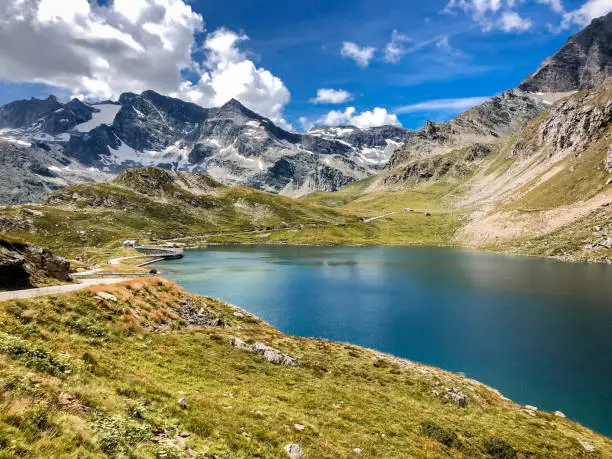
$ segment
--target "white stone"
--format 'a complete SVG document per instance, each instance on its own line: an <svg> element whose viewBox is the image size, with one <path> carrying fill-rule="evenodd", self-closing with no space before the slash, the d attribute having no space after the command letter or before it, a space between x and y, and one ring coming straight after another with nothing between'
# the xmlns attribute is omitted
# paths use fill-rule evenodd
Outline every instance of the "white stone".
<svg viewBox="0 0 612 459"><path fill-rule="evenodd" d="M305 455L305 451L301 448L299 444L289 444L284 447L284 449L288 455L291 459L298 459Z"/></svg>

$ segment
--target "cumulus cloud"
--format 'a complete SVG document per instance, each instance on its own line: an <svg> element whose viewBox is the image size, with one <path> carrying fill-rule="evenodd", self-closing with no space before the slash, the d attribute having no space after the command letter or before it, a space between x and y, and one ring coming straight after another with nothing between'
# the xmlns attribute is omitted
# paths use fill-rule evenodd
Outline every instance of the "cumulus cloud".
<svg viewBox="0 0 612 459"><path fill-rule="evenodd" d="M402 126L396 115L388 112L387 109L377 107L370 111L365 111L358 114L355 107L348 107L343 111L337 110L331 111L319 119L315 124L320 125L327 125L331 126L344 125L352 125L362 129L386 125L391 125Z"/></svg>
<svg viewBox="0 0 612 459"><path fill-rule="evenodd" d="M506 11L502 13L500 18L499 23L501 29L506 32L522 32L528 30L533 26L531 20L523 18L517 13L513 11Z"/></svg>
<svg viewBox="0 0 612 459"><path fill-rule="evenodd" d="M349 92L345 90L341 90L322 88L317 91L317 96L309 101L314 104L339 104L344 103L353 99L353 95Z"/></svg>
<svg viewBox="0 0 612 459"><path fill-rule="evenodd" d="M373 58L375 53L376 49L375 47L368 47L366 46L362 47L352 42L344 42L342 47L341 52L342 57L349 58L353 60L358 65L364 68L368 66Z"/></svg>
<svg viewBox="0 0 612 459"><path fill-rule="evenodd" d="M612 11L612 1L608 0L589 0L579 8L573 11L568 12L563 15L562 28L566 28L574 24L581 26L587 26L593 19L607 14Z"/></svg>
<svg viewBox="0 0 612 459"><path fill-rule="evenodd" d="M280 78L276 77L269 71L263 68L258 68L238 47L239 43L248 39L246 35L236 33L230 30L222 28L208 35L203 46L207 56L206 60L201 64L199 81L193 83L189 81L182 82L176 94L201 105L216 106L220 105L232 98L239 100L250 108L263 115L269 117L278 124L285 128L292 129L282 116L283 107L290 102L290 93Z"/></svg>
<svg viewBox="0 0 612 459"><path fill-rule="evenodd" d="M443 12L446 13L455 14L457 10L461 10L465 13L471 16L473 20L480 24L484 31L490 31L495 29L507 32L523 32L531 28L532 24L531 20L523 17L512 9L522 2L515 0L450 0ZM543 2L556 5L561 0L540 0Z"/></svg>
<svg viewBox="0 0 612 459"><path fill-rule="evenodd" d="M35 82L61 88L77 96L98 99L116 98L121 92L129 91L138 92L148 89L188 98L205 106L218 105L233 97L283 125L282 109L290 100L289 92L281 80L266 69L257 67L239 48L239 44L248 38L244 35L221 29L207 36L203 44L196 42L196 34L204 31L204 19L184 0L115 0L102 5L84 0L1 0L0 5L0 41L12 45L0 47L0 79L16 82ZM203 49L206 57L201 63L194 59L194 51ZM184 71L195 76L196 83L183 79Z"/></svg>
<svg viewBox="0 0 612 459"><path fill-rule="evenodd" d="M466 110L482 103L491 97L486 96L484 97L450 98L448 99L439 99L424 101L417 103L400 107L394 111L400 114L404 113L427 112L439 111L444 112L460 112Z"/></svg>

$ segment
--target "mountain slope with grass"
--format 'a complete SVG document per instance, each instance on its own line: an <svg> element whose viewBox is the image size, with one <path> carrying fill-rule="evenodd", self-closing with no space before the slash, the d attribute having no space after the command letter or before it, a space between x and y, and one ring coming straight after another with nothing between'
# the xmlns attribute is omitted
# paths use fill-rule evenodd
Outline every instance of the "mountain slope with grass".
<svg viewBox="0 0 612 459"><path fill-rule="evenodd" d="M333 225L356 221L356 217L327 208L281 196L246 188L234 188L223 186L205 174L185 172L173 172L158 168L126 170L111 182L81 184L65 188L52 194L44 205L9 206L0 209L0 231L36 243L43 244L63 255L72 256L87 248L116 247L125 239L145 239L150 232L155 239L166 239L210 233L241 232L259 230L272 230L285 227Z"/></svg>
<svg viewBox="0 0 612 459"><path fill-rule="evenodd" d="M461 376L347 344L287 336L249 314L217 300L189 295L170 282L148 279L112 286L102 286L67 295L0 303L0 387L0 449L5 457L111 456L156 457L287 457L286 448L303 451L307 457L346 457L360 452L364 457L448 456L457 457L605 457L612 454L612 442L558 415L515 404L484 385Z"/></svg>
<svg viewBox="0 0 612 459"><path fill-rule="evenodd" d="M343 211L365 211L396 212L386 220L375 223L393 228L413 221L423 212L430 212L433 218L447 216L451 222L439 243L462 245L523 254L553 256L571 260L612 261L612 78L596 89L576 93L559 100L527 124L518 134L484 143L478 142L441 154L406 160L369 179L351 184L336 193L314 193L305 200ZM424 233L436 234L431 219L421 229ZM409 237L404 237L404 242L421 242ZM390 234L382 227L381 234ZM401 243L401 237L394 241Z"/></svg>

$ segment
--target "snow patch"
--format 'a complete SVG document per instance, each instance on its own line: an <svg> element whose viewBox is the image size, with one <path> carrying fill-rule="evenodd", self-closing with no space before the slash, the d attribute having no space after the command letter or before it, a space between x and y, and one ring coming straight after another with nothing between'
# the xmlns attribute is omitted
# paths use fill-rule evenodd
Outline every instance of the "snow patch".
<svg viewBox="0 0 612 459"><path fill-rule="evenodd" d="M76 131L84 133L88 132L104 124L109 126L112 125L114 120L121 108L121 105L111 104L98 104L92 106L100 111L92 113L92 119L84 123L75 126Z"/></svg>
<svg viewBox="0 0 612 459"><path fill-rule="evenodd" d="M30 147L33 145L30 143L16 138L10 137L0 137L1 138L4 140L17 145L26 147Z"/></svg>

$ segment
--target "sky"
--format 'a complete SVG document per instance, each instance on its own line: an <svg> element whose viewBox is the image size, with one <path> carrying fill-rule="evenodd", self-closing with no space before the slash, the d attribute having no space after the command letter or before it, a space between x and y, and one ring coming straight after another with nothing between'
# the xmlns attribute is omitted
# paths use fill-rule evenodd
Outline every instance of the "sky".
<svg viewBox="0 0 612 459"><path fill-rule="evenodd" d="M498 93L516 86L542 62L560 48L567 38L589 24L592 19L612 11L612 0L223 0L0 0L0 105L21 98L45 97L52 93L65 100L74 97L89 100L117 99L122 92L140 92L150 89L208 107L219 106L233 98L285 128L300 131L316 125L352 124L362 128L390 124L419 129L427 120L444 121Z"/></svg>

